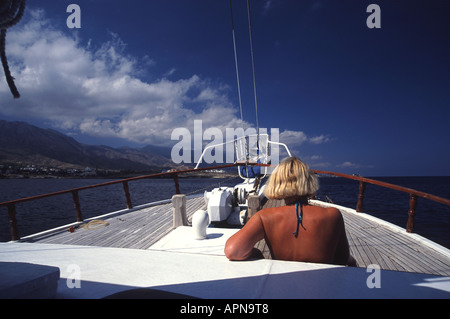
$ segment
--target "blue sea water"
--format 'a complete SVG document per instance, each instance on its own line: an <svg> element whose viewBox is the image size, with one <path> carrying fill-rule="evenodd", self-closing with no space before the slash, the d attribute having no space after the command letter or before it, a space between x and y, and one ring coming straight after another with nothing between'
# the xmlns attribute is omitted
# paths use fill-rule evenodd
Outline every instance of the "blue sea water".
<svg viewBox="0 0 450 319"><path fill-rule="evenodd" d="M34 233L76 221L74 205L71 194L66 194L16 205L19 232L22 237ZM394 190L386 189L379 186L367 184L364 201L364 212L380 218L402 227L406 227L409 207L409 194ZM0 179L0 202L89 185L108 182L104 179ZM430 200L419 198L416 212L414 232L430 239L450 249L450 207ZM122 184L118 184L96 189L88 189L79 193L83 217L87 218L126 208L126 202ZM323 177L320 180L320 189L317 195L318 199L330 198L334 203L344 206L355 208L357 202L359 182L341 178ZM129 182L131 198L134 206L148 202L171 198L175 191L173 179L152 179ZM402 186L446 198L450 198L450 176L443 177L376 177L375 179ZM179 184L182 193L188 194L193 192L202 193L204 190L219 186L232 186L241 180L237 179L180 178ZM7 207L0 207L0 241L8 241L10 237Z"/></svg>
<svg viewBox="0 0 450 319"><path fill-rule="evenodd" d="M363 208L364 212L392 223L406 229L409 207L409 194L375 185L370 184L366 184ZM414 226L414 232L434 241L450 249L450 206L442 204L423 198L418 198ZM445 198L450 199L450 176L442 177L376 177L374 179L420 191ZM359 182L340 178L322 178L319 192L319 196L326 194L332 199L334 203L347 207L356 208L356 204L359 190Z"/></svg>

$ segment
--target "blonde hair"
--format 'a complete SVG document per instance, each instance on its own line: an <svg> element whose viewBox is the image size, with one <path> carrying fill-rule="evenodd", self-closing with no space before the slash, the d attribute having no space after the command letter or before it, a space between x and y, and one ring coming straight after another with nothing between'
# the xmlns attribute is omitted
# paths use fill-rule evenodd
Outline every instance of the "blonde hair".
<svg viewBox="0 0 450 319"><path fill-rule="evenodd" d="M264 192L265 196L271 199L283 199L311 195L315 194L319 187L318 179L314 173L310 172L308 165L295 157L288 157L281 161L270 177Z"/></svg>

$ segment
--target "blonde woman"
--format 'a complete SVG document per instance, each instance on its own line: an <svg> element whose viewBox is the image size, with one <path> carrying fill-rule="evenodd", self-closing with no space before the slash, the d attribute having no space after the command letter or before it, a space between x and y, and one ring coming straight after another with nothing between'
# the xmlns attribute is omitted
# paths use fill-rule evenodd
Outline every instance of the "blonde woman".
<svg viewBox="0 0 450 319"><path fill-rule="evenodd" d="M270 199L285 199L286 206L263 209L257 213L247 222L245 226L228 240L225 246L225 256L231 260L244 260L252 257L254 253L254 245L260 240L265 238L271 252L273 259L345 265L355 266L355 262L349 253L349 247L342 215L336 208L325 208L309 205L309 198L315 194L319 187L317 178L309 169L307 165L295 157L289 157L281 162L271 176L265 190L265 195Z"/></svg>

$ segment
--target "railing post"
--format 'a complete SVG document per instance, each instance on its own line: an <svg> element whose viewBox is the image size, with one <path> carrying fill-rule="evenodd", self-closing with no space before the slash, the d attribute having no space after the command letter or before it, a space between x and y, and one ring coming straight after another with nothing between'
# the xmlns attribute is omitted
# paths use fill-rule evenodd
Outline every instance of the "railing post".
<svg viewBox="0 0 450 319"><path fill-rule="evenodd" d="M133 207L131 202L131 198L130 196L128 183L127 181L123 181L123 186L126 198L127 208L130 209Z"/></svg>
<svg viewBox="0 0 450 319"><path fill-rule="evenodd" d="M408 217L407 226L406 230L408 233L412 233L414 228L414 223L415 211L417 204L417 196L413 194L410 194L409 206Z"/></svg>
<svg viewBox="0 0 450 319"><path fill-rule="evenodd" d="M15 206L14 204L10 204L9 206L8 204L8 211L10 227L11 239L13 241L19 240L20 238L17 224L16 215L16 211Z"/></svg>
<svg viewBox="0 0 450 319"><path fill-rule="evenodd" d="M74 203L75 211L76 209L76 214L77 222L79 222L83 221L80 204L79 199L78 191L72 191L72 195Z"/></svg>
<svg viewBox="0 0 450 319"><path fill-rule="evenodd" d="M175 184L176 194L181 194L179 186L178 174L173 174L174 182Z"/></svg>
<svg viewBox="0 0 450 319"><path fill-rule="evenodd" d="M255 214L260 210L260 200L258 195L249 195L247 201L248 199L248 210L247 221Z"/></svg>
<svg viewBox="0 0 450 319"><path fill-rule="evenodd" d="M175 195L172 197L173 211L173 227L174 229L180 226L186 226L187 224L186 207L186 197L185 195L177 194L179 195Z"/></svg>
<svg viewBox="0 0 450 319"><path fill-rule="evenodd" d="M364 195L366 184L365 182L361 181L360 180L359 187L359 191L357 204L356 209L357 212L362 212L363 210L363 203Z"/></svg>

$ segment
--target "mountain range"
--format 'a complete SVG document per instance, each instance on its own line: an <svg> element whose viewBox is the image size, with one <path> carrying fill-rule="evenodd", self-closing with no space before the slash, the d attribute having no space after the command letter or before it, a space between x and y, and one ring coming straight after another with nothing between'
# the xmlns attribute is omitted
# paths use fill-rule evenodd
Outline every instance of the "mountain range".
<svg viewBox="0 0 450 319"><path fill-rule="evenodd" d="M140 171L174 167L174 163L169 159L170 149L157 147L151 145L140 148L121 147L117 148L101 145L89 145L80 143L73 138L51 129L43 129L24 122L12 122L0 120L0 164L12 164L46 166L58 168L84 168L88 167L100 169Z"/></svg>

